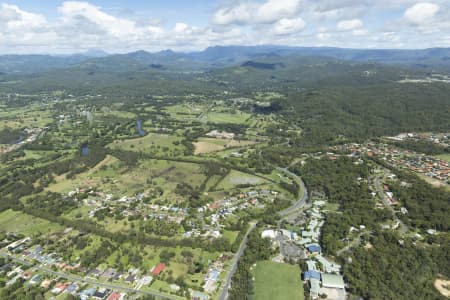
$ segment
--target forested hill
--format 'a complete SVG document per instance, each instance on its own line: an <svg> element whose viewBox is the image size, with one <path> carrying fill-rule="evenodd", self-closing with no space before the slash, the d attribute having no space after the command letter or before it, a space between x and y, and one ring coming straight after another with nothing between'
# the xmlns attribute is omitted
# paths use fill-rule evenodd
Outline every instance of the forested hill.
<svg viewBox="0 0 450 300"><path fill-rule="evenodd" d="M89 51L84 53L71 55L6 55L0 56L0 73L24 73L39 72L81 64L88 60L97 61L102 60L106 61L119 59L128 60L133 60L144 65L153 65L157 67L161 65L167 65L172 67L193 68L212 68L236 65L250 61L271 57L283 57L287 56L306 57L315 56L325 58L330 58L352 62L370 62L411 66L432 70L450 69L450 48L435 48L416 50L390 49L351 49L327 47L294 47L271 45L261 46L220 46L210 47L202 51L190 52L176 52L168 50L152 53L144 51L139 51L122 54L109 54L97 51Z"/></svg>
<svg viewBox="0 0 450 300"><path fill-rule="evenodd" d="M415 132L434 131L441 132L450 130L450 100L448 96L450 92L450 84L444 84L420 85L385 84L381 85L354 87L350 86L327 88L310 90L290 96L284 104L286 117L291 121L297 123L304 131L304 137L299 143L307 142L314 144L335 142L346 139L351 141L384 135L393 135L403 132Z"/></svg>
<svg viewBox="0 0 450 300"><path fill-rule="evenodd" d="M298 55L290 47L283 50L260 47L228 48L220 47L203 51L205 56L181 54L170 51L165 51L154 54L141 51L120 55L112 55L87 59L83 58L77 63L69 59L64 62L67 66L30 74L14 73L0 73L0 93L33 93L60 91L74 95L103 95L112 101L152 101L153 96L164 95L180 96L190 94L211 94L225 100L243 96L253 98L260 92L270 91L282 95L277 99L270 100L277 109L273 112L281 115L289 123L296 123L303 131L301 138L292 138L291 143L298 145L317 145L359 140L384 135L391 135L407 131L450 131L450 123L450 72L431 72L421 68L369 62L346 61L328 57ZM223 58L230 58L225 66L207 67L217 62L220 53L226 52L230 50ZM425 53L440 53L435 58L444 57L445 49ZM303 53L322 53L308 50ZM249 109L253 113L267 113ZM35 66L30 60L30 70ZM49 59L39 56L33 59ZM52 65L63 63L57 60ZM405 83L404 79L414 79ZM7 63L13 65L14 59ZM0 69L2 60L0 56Z"/></svg>

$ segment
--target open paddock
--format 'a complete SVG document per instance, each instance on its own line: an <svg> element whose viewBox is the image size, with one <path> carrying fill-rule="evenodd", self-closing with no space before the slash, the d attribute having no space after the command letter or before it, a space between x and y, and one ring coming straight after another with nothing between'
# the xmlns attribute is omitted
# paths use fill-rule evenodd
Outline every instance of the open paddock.
<svg viewBox="0 0 450 300"><path fill-rule="evenodd" d="M62 230L62 227L58 224L49 222L49 221L39 218L20 212L9 209L0 213L0 227L1 231L17 233L27 235L39 234L37 233L44 234L51 233Z"/></svg>
<svg viewBox="0 0 450 300"><path fill-rule="evenodd" d="M256 142L248 141L242 141L231 139L204 138L198 138L198 142L194 143L195 149L194 154L198 155L199 154L204 154L213 152L220 151L230 148L243 147L254 144Z"/></svg>
<svg viewBox="0 0 450 300"><path fill-rule="evenodd" d="M227 190L236 188L240 185L259 185L263 184L268 183L267 181L262 178L238 171L234 170L232 170L218 185L216 188L217 190L224 189L222 190Z"/></svg>
<svg viewBox="0 0 450 300"><path fill-rule="evenodd" d="M175 200L178 196L173 193L178 183L185 183L195 188L207 179L201 164L163 160L151 159L140 160L137 165L131 168L115 157L108 156L94 167L84 173L78 174L73 178L66 178L65 174L55 178L55 182L50 185L46 190L62 193L66 193L78 187L80 188L97 187L102 191L106 193L113 193L117 198L125 195L132 196L137 192L156 187L160 187L164 192L162 198Z"/></svg>
<svg viewBox="0 0 450 300"><path fill-rule="evenodd" d="M113 142L107 146L112 149L117 149L131 151L152 153L153 152L168 152L164 150L177 150L181 151L185 148L180 144L175 146L174 142L179 142L183 139L175 135L162 134L154 133L149 133L145 136L140 138L133 139L119 140Z"/></svg>

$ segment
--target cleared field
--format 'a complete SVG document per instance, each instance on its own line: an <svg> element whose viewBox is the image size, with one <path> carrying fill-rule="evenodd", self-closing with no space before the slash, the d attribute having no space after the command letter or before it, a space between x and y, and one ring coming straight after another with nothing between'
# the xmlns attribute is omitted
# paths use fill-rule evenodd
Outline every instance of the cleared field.
<svg viewBox="0 0 450 300"><path fill-rule="evenodd" d="M450 154L443 154L441 155L437 155L436 157L440 159L445 161L450 162Z"/></svg>
<svg viewBox="0 0 450 300"><path fill-rule="evenodd" d="M437 187L442 187L450 191L450 185L447 184L437 179L433 178L430 177L423 174L419 174L419 177L423 179L432 185L432 186Z"/></svg>
<svg viewBox="0 0 450 300"><path fill-rule="evenodd" d="M254 268L253 272L255 279L254 284L255 290L255 294L253 299L258 300L303 300L304 298L303 286L300 275L300 270L298 266L267 261L257 262L257 266Z"/></svg>
<svg viewBox="0 0 450 300"><path fill-rule="evenodd" d="M32 235L36 233L40 233L43 234L62 230L62 227L58 224L52 223L46 220L38 218L19 212L10 209L0 213L0 231L20 233L26 235Z"/></svg>
<svg viewBox="0 0 450 300"><path fill-rule="evenodd" d="M223 150L228 148L235 147L242 147L253 144L255 143L251 141L241 141L225 139L207 138L198 138L198 142L194 143L195 149L195 154L201 154L214 152Z"/></svg>
<svg viewBox="0 0 450 300"><path fill-rule="evenodd" d="M224 231L223 237L225 238L232 244L234 243L239 233L239 231L231 231L225 230L227 231Z"/></svg>
<svg viewBox="0 0 450 300"><path fill-rule="evenodd" d="M36 127L42 127L50 124L53 120L51 114L51 110L46 110L42 108L37 105L28 106L17 108L0 108L0 130L6 127L13 128L22 128L27 127L31 128Z"/></svg>
<svg viewBox="0 0 450 300"><path fill-rule="evenodd" d="M243 124L247 123L247 121L251 116L250 114L241 112L232 113L230 112L210 112L203 115L202 121L216 123L228 123L239 124Z"/></svg>
<svg viewBox="0 0 450 300"><path fill-rule="evenodd" d="M171 117L178 120L183 121L191 121L196 120L199 115L206 109L204 106L195 106L188 103L184 103L186 104L182 104L170 106L165 108L166 112L170 113Z"/></svg>
<svg viewBox="0 0 450 300"><path fill-rule="evenodd" d="M156 151L162 151L165 149L160 149L166 147L171 150L182 150L184 146L180 145L174 145L174 142L181 141L181 138L174 135L160 134L154 133L150 133L145 136L141 138L131 139L119 141L115 141L107 146L113 149L119 149L131 151L141 151L145 152Z"/></svg>
<svg viewBox="0 0 450 300"><path fill-rule="evenodd" d="M107 193L113 193L115 196L132 195L138 192L158 186L164 191L163 198L171 199L175 199L173 192L178 183L186 183L194 187L199 186L206 178L203 172L202 165L193 163L176 162L164 160L158 160L152 159L139 161L135 167L130 168L113 156L107 156L104 160L91 169L83 173L79 174L74 178L68 179L63 175L55 178L56 183L51 184L47 189L54 192L65 193L78 187L96 187L100 190Z"/></svg>
<svg viewBox="0 0 450 300"><path fill-rule="evenodd" d="M238 185L246 184L249 185L257 185L262 184L267 182L267 181L259 177L253 176L253 175L233 170L220 182L220 183L217 187L217 189L225 189L225 190L234 188Z"/></svg>
<svg viewBox="0 0 450 300"><path fill-rule="evenodd" d="M268 101L274 99L282 99L286 97L282 94L275 92L258 92L255 96L256 99L259 100Z"/></svg>

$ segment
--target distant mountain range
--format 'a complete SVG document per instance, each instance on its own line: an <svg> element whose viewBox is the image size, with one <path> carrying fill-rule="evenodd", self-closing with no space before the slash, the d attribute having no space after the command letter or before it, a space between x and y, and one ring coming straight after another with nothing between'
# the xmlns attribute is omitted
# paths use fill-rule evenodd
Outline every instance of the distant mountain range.
<svg viewBox="0 0 450 300"><path fill-rule="evenodd" d="M210 47L202 51L185 53L166 50L154 53L143 51L138 51L125 54L109 54L99 50L92 50L81 54L67 55L6 55L0 56L0 73L34 73L57 69L74 67L79 68L100 68L105 67L112 70L123 67L129 69L147 67L160 70L192 71L228 67L242 64L249 66L268 68L282 67L282 61L276 62L276 58L293 57L323 57L356 62L368 62L403 65L421 68L450 68L450 48L433 48L421 50L357 49L350 49L323 47L293 47L268 45L266 46L220 46ZM268 59L273 62L272 66L267 66L257 63Z"/></svg>

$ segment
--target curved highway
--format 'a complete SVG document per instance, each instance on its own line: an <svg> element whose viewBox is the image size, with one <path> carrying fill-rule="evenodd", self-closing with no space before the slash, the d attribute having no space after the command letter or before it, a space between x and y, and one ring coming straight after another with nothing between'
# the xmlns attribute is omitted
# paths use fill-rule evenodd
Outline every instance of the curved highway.
<svg viewBox="0 0 450 300"><path fill-rule="evenodd" d="M286 216L300 209L304 208L307 204L308 196L308 192L306 187L302 179L297 175L286 168L282 168L278 167L277 170L283 172L288 176L294 179L294 181L298 184L299 188L299 192L303 192L299 199L291 206L279 212L280 216Z"/></svg>

